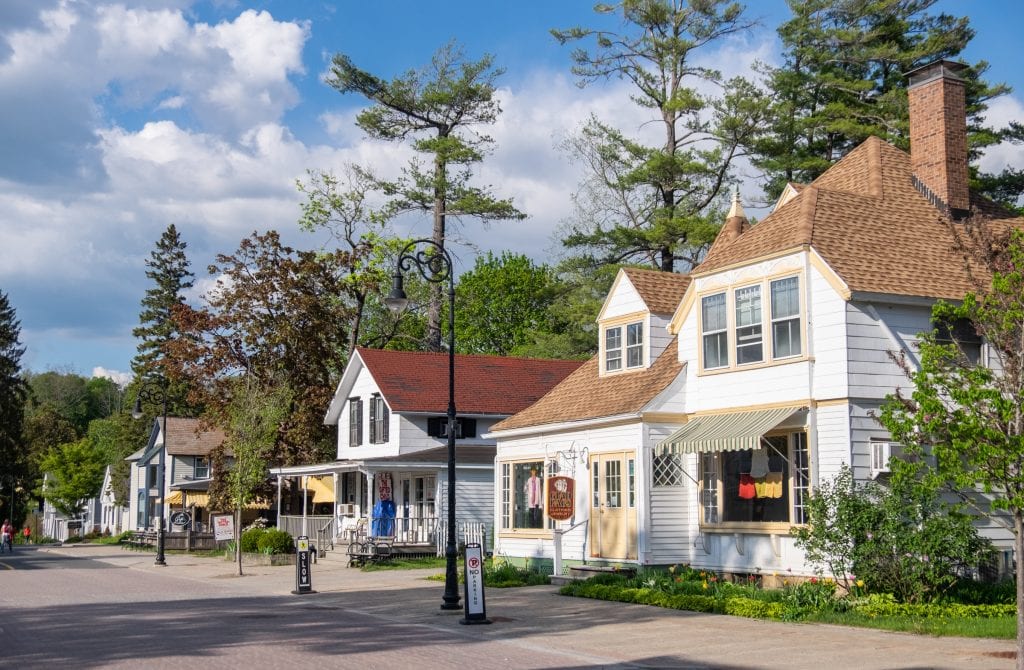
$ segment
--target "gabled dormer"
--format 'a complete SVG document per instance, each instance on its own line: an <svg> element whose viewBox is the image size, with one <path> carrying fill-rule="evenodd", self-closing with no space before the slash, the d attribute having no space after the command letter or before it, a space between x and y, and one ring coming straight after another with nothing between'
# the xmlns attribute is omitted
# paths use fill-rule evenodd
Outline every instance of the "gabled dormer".
<svg viewBox="0 0 1024 670"><path fill-rule="evenodd" d="M671 338L666 329L669 320L689 284L689 276L673 273L627 268L620 268L597 318L599 330L599 372L601 376L626 373L649 368L662 352Z"/></svg>

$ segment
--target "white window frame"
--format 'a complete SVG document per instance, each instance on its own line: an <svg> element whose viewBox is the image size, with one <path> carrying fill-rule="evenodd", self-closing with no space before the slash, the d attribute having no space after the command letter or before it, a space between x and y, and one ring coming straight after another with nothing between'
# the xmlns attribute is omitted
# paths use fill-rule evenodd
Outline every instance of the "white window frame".
<svg viewBox="0 0 1024 670"><path fill-rule="evenodd" d="M736 366L744 366L758 364L765 362L764 331L764 306L762 284L754 284L734 288L732 292L734 321L733 325L735 357ZM756 311L758 317L741 326L741 302L739 297L741 293L750 294L754 298L749 301L751 305L743 309L743 313ZM758 357L741 361L741 350L752 350L755 346L760 352ZM751 331L744 334L741 340L741 330ZM756 306L753 305L756 298Z"/></svg>
<svg viewBox="0 0 1024 670"><path fill-rule="evenodd" d="M698 299L698 355L700 372L714 373L790 362L805 359L804 335L806 307L802 290L806 279L801 273L796 272L774 277L766 277L758 282L716 288L700 295ZM752 338L742 344L739 340L739 330L753 326L738 326L736 294L759 286L760 314L760 332L756 341ZM771 290L774 285L787 280L796 280L798 314L786 314L776 317L772 312L773 307ZM796 339L790 342L798 351L777 356L775 332L776 324L795 322L796 328L790 328L791 333L795 330ZM726 321L725 328L706 329L705 311L709 300L723 298ZM761 356L759 360L749 360L740 364L738 354L741 347L752 347L756 345L761 347ZM725 353L723 364L710 366L708 356L710 352L709 341L720 350L724 343Z"/></svg>
<svg viewBox="0 0 1024 670"><path fill-rule="evenodd" d="M499 513L500 527L498 533L505 535L531 535L550 536L554 522L546 516L546 492L547 478L555 474L552 462L545 464L544 457L535 457L499 462L499 488L498 492L500 509ZM516 467L523 468L524 473L535 467L542 480L541 493L541 527L517 525L516 507L526 495L521 486L526 480L516 481Z"/></svg>
<svg viewBox="0 0 1024 670"><path fill-rule="evenodd" d="M728 294L725 290L702 296L700 301L701 351L701 363L703 369L724 369L730 367L729 326L729 303ZM707 330L704 317L705 303L710 300L720 297L724 299L721 307L724 313L725 321L722 328ZM708 340L710 336L716 343L716 349L720 353L724 350L724 363L716 366L707 366ZM722 348L720 338L724 335L725 341Z"/></svg>
<svg viewBox="0 0 1024 670"><path fill-rule="evenodd" d="M210 478L210 461L209 457L201 456L195 456L193 466L193 477L196 479L206 479ZM201 469L206 473L201 476L199 474Z"/></svg>
<svg viewBox="0 0 1024 670"><path fill-rule="evenodd" d="M641 320L613 326L609 326L604 329L603 350L604 371L608 373L615 373L644 367L644 322Z"/></svg>

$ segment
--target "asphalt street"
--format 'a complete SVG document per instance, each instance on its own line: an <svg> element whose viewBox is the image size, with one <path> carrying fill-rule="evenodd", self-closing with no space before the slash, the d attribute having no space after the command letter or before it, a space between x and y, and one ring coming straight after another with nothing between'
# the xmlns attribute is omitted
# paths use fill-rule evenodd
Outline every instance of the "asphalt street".
<svg viewBox="0 0 1024 670"><path fill-rule="evenodd" d="M0 666L14 668L289 668L596 668L785 668L789 670L900 668L1012 668L1012 641L928 637L832 626L770 622L564 597L548 586L486 591L490 625L460 625L461 614L440 611L442 583L424 579L441 570L362 573L337 559L323 560L313 567L313 594L294 596L294 567L245 567L246 576L235 577L233 564L222 560L169 554L167 567L153 566L153 553L137 553L114 547L83 547L30 550L0 557Z"/></svg>

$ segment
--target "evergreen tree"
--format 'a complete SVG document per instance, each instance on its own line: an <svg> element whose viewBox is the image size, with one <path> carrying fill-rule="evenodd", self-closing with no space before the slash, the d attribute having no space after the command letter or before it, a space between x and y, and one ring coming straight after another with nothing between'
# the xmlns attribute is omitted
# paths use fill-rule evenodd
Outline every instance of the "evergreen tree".
<svg viewBox="0 0 1024 670"><path fill-rule="evenodd" d="M163 363L166 343L177 335L172 314L175 305L184 304L183 291L193 286L193 275L189 269L189 263L185 251L187 245L181 238L174 224L170 224L161 237L146 263L146 277L154 282L154 286L146 290L140 314L140 326L132 330L133 336L141 340L137 348L137 354L131 365L137 379L156 374L162 377L166 374Z"/></svg>
<svg viewBox="0 0 1024 670"><path fill-rule="evenodd" d="M13 477L15 485L20 480L24 485L24 477L27 467L24 451L22 447L23 439L22 431L25 401L27 397L27 386L20 372L20 360L25 350L20 341L20 323L6 293L0 291L0 472ZM0 481L0 488L6 490L11 481L6 478ZM9 508L3 513L14 521L14 513ZM9 505L9 496L2 504Z"/></svg>
<svg viewBox="0 0 1024 670"><path fill-rule="evenodd" d="M470 185L472 166L481 163L493 140L475 129L493 123L502 110L494 97L496 80L504 71L493 66L493 56L487 55L476 61L467 61L461 48L450 41L435 53L429 66L420 70L412 70L388 82L357 67L348 56L339 54L334 57L328 83L340 92L361 94L375 104L357 115L357 125L373 138L395 141L411 137L414 150L428 158L427 166L415 158L403 171L403 177L395 182L380 183L381 189L391 197L390 212L416 211L431 214L433 218L432 240L443 249L450 236L449 219L476 218L484 221L519 220L526 217L507 199L497 199L488 189ZM427 348L434 351L441 350L442 285L432 285L428 319Z"/></svg>
<svg viewBox="0 0 1024 670"><path fill-rule="evenodd" d="M613 6L600 4L594 10L600 13L620 13L626 28L622 34L580 27L551 31L558 42L592 42L592 50L581 48L572 51L573 71L582 85L614 77L632 83L632 101L650 112L651 122L659 127L659 144L652 146L607 122L593 117L580 134L566 144L571 154L585 165L589 177L575 198L577 212L564 244L606 264L644 263L667 272L697 263L717 232L722 213L717 206L722 190L727 187L733 162L753 140L766 104L750 82L737 78L727 82L719 72L696 62L701 51L728 36L744 31L752 24L742 19L742 6L723 0L625 0ZM699 92L708 85L726 92L716 98Z"/></svg>
<svg viewBox="0 0 1024 670"><path fill-rule="evenodd" d="M928 13L937 0L788 0L793 17L777 29L784 48L782 67L765 69L774 98L770 116L770 130L755 146L755 164L767 173L766 193L771 200L777 197L788 182L808 183L869 136L878 136L902 148L909 149L906 72L935 60L954 58L963 51L974 35L967 18ZM983 61L966 70L969 141L974 159L984 147L1001 141L1011 131L986 129L982 125L987 100L1010 91L1004 84L988 85L981 78L989 65ZM985 187L994 195L1011 185L1012 178Z"/></svg>

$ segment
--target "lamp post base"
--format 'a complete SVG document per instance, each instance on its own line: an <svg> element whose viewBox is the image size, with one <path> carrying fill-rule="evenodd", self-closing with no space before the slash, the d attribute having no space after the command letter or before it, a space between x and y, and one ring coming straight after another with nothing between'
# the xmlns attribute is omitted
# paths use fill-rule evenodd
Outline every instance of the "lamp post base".
<svg viewBox="0 0 1024 670"><path fill-rule="evenodd" d="M165 531L163 518L161 517L158 522L158 535L157 552L154 564L158 566L166 566L165 555Z"/></svg>

